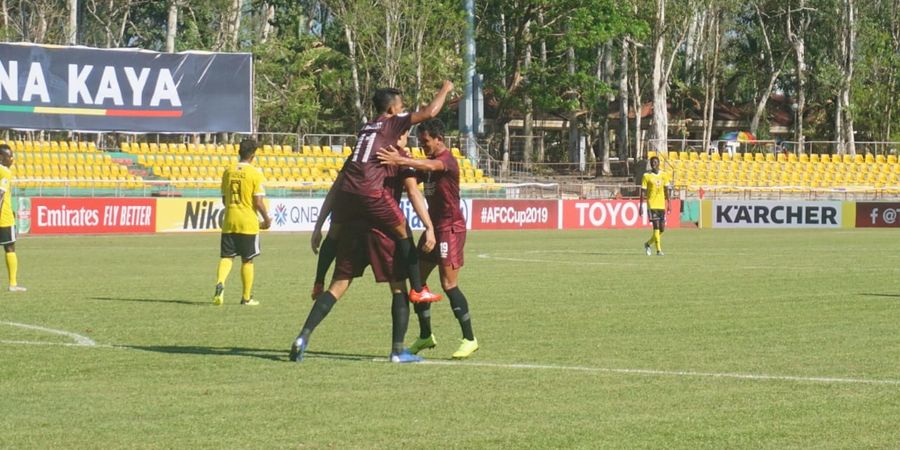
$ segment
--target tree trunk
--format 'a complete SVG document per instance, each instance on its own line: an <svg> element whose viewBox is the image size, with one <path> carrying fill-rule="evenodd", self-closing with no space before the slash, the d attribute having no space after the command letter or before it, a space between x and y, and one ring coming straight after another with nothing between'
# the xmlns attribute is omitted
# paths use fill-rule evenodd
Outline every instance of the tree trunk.
<svg viewBox="0 0 900 450"><path fill-rule="evenodd" d="M610 129L608 117L604 117L602 122L603 124L601 133L602 133L600 141L601 147L600 158L602 162L600 173L603 176L610 176L611 174L610 150L611 144L609 137L610 137Z"/></svg>
<svg viewBox="0 0 900 450"><path fill-rule="evenodd" d="M659 153L667 153L668 122L667 99L669 75L675 54L681 43L674 45L668 64L664 58L666 43L666 19L665 12L666 0L657 0L657 10L655 26L654 58L652 74L653 94L653 148Z"/></svg>
<svg viewBox="0 0 900 450"><path fill-rule="evenodd" d="M271 24L274 19L275 13L275 6L269 3L264 3L263 7L264 13L262 28L261 33L260 42L263 43L267 42L267 41L272 29L272 25Z"/></svg>
<svg viewBox="0 0 900 450"><path fill-rule="evenodd" d="M524 130L523 161L528 164L533 160L533 100L527 92L524 95L525 114L524 115L523 126ZM530 39L526 39L525 57L524 64L524 68L527 78L531 66L532 52ZM527 27L525 32L528 33Z"/></svg>
<svg viewBox="0 0 900 450"><path fill-rule="evenodd" d="M798 97L795 120L795 140L797 141L800 151L804 151L805 142L804 131L803 132L806 101L806 84L807 68L805 58L805 33L811 21L806 10L806 0L799 0L799 7L801 18L796 31L793 26L793 14L789 9L787 13L787 34L794 51L797 82L797 97Z"/></svg>
<svg viewBox="0 0 900 450"><path fill-rule="evenodd" d="M233 0L232 8L233 8L230 27L231 34L230 39L230 50L235 51L238 47L242 14L244 4L244 0Z"/></svg>
<svg viewBox="0 0 900 450"><path fill-rule="evenodd" d="M857 51L857 37L858 33L857 12L857 6L854 0L845 0L845 19L846 37L847 41L846 48L847 53L844 59L845 69L844 71L845 75L843 86L842 96L844 119L845 150L852 155L856 155L854 122L853 119L853 112L851 106L851 92L854 73L854 61Z"/></svg>
<svg viewBox="0 0 900 450"><path fill-rule="evenodd" d="M416 81L415 106L418 107L421 105L422 97L424 64L423 58L425 31L424 27L415 31L415 52L416 74L415 72Z"/></svg>
<svg viewBox="0 0 900 450"><path fill-rule="evenodd" d="M707 114L704 119L703 151L707 151L710 145L714 123L714 119L715 105L717 96L720 50L722 40L721 25L721 12L717 9L709 14L711 24L709 25L711 34L710 37L713 41L712 58L711 66L709 67L710 79L708 82L707 97Z"/></svg>
<svg viewBox="0 0 900 450"><path fill-rule="evenodd" d="M117 35L113 43L115 47L119 47L123 46L124 36L129 20L130 14L130 7L132 3L128 2L125 7L121 22L118 30Z"/></svg>
<svg viewBox="0 0 900 450"><path fill-rule="evenodd" d="M598 175L607 176L611 174L610 155L610 148L611 146L609 128L609 104L615 100L614 96L610 92L606 97L604 102L598 107L601 132L599 143L600 147L598 152L594 155L602 162L598 166ZM597 77L600 82L606 85L610 85L613 73L615 69L612 58L613 48L611 40L598 48Z"/></svg>
<svg viewBox="0 0 900 450"><path fill-rule="evenodd" d="M171 53L175 51L175 40L177 32L178 22L178 9L179 5L177 0L171 0L169 5L166 36L166 52Z"/></svg>
<svg viewBox="0 0 900 450"><path fill-rule="evenodd" d="M38 28L34 38L35 43L45 43L46 35L48 27L47 17L46 14L37 13L38 19Z"/></svg>
<svg viewBox="0 0 900 450"><path fill-rule="evenodd" d="M508 35L506 27L505 14L501 13L499 17L499 24L501 44L500 48L501 52L500 71L500 76L508 87L511 83L507 79L508 49L509 45L507 35Z"/></svg>
<svg viewBox="0 0 900 450"><path fill-rule="evenodd" d="M685 80L687 84L692 84L696 81L697 75L696 65L702 60L703 53L702 46L706 43L704 37L706 33L706 11L700 11L694 14L687 30L686 40L684 48L685 52L684 62Z"/></svg>
<svg viewBox="0 0 900 450"><path fill-rule="evenodd" d="M503 125L503 141L502 146L503 150L502 157L502 164L501 169L502 173L508 173L509 168L510 154L510 130L509 123L507 120Z"/></svg>
<svg viewBox="0 0 900 450"><path fill-rule="evenodd" d="M894 106L896 102L897 89L896 82L896 64L890 64L888 81L889 91L888 105L886 113L886 120L885 133L883 139L885 141L891 140L892 132L892 121ZM891 38L893 55L900 55L900 0L895 0L892 2L891 15Z"/></svg>
<svg viewBox="0 0 900 450"><path fill-rule="evenodd" d="M627 39L623 39L620 58L619 89L619 102L618 108L619 114L618 133L616 138L617 146L617 154L620 159L627 159L628 155L629 136L628 115L629 104L628 79L628 49L629 45Z"/></svg>
<svg viewBox="0 0 900 450"><path fill-rule="evenodd" d="M771 73L766 89L764 89L757 101L754 114L751 121L750 132L755 136L758 132L759 126L766 109L767 103L778 77L779 77L782 69L777 69L775 72Z"/></svg>
<svg viewBox="0 0 900 450"><path fill-rule="evenodd" d="M634 157L636 162L644 156L643 147L642 118L643 103L642 102L640 84L640 69L637 48L632 53L633 81L632 88L634 102L635 126L634 124L635 136L634 140L635 144L635 152Z"/></svg>
<svg viewBox="0 0 900 450"><path fill-rule="evenodd" d="M66 40L68 45L77 45L78 15L78 0L69 0L67 1L69 13L67 31L66 29L67 36Z"/></svg>
<svg viewBox="0 0 900 450"><path fill-rule="evenodd" d="M568 131L568 154L570 163L579 163L580 135L578 125L578 117L577 112L574 108L567 111ZM574 76L576 68L575 54L574 47L567 48L568 75Z"/></svg>
<svg viewBox="0 0 900 450"><path fill-rule="evenodd" d="M402 12L400 8L399 2L388 2L385 9L386 16L385 17L384 50L384 82L391 87L396 87L399 76L399 66L401 63L400 32L399 28L402 22Z"/></svg>
<svg viewBox="0 0 900 450"><path fill-rule="evenodd" d="M752 135L757 135L760 123L765 112L767 103L776 82L781 73L786 59L782 59L780 64L776 67L774 58L775 58L762 12L758 4L754 3L758 23L762 34L766 52L765 55L767 60L769 71L769 81L765 88L758 98L754 114L751 120L750 131Z"/></svg>
<svg viewBox="0 0 900 450"><path fill-rule="evenodd" d="M10 40L11 36L8 35L9 25L9 16L7 6L7 0L0 0L0 14L3 14L0 17L0 23L2 23L4 32L1 37L6 40Z"/></svg>
<svg viewBox="0 0 900 450"><path fill-rule="evenodd" d="M347 43L351 66L351 76L353 84L353 101L359 123L363 123L367 122L366 112L362 106L359 73L358 69L359 65L356 50L356 42L350 25L345 23L344 28L344 33Z"/></svg>

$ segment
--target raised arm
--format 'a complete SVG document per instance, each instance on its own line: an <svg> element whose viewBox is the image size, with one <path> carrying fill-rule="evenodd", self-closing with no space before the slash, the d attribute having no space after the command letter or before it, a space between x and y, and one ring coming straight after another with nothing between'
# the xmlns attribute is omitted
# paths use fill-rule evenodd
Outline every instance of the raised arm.
<svg viewBox="0 0 900 450"><path fill-rule="evenodd" d="M409 199L415 211L425 227L425 241L422 248L425 253L430 253L433 249L436 243L436 238L434 232L433 226L428 213L424 197L418 188L416 177L408 177L403 181L408 194Z"/></svg>
<svg viewBox="0 0 900 450"><path fill-rule="evenodd" d="M454 85L450 80L445 80L441 88L430 103L424 108L411 114L411 123L414 125L437 117L444 105L447 96L454 89Z"/></svg>
<svg viewBox="0 0 900 450"><path fill-rule="evenodd" d="M443 171L446 169L442 161L430 159L416 159L403 156L395 146L389 146L391 147L379 149L376 155L383 165L403 166L412 168L418 171L428 171L430 172Z"/></svg>

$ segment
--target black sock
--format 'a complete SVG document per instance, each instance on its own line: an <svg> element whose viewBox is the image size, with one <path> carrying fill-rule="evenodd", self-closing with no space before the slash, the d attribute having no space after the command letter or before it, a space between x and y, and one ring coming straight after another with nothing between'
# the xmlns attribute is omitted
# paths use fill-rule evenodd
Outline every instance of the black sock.
<svg viewBox="0 0 900 450"><path fill-rule="evenodd" d="M432 336L430 303L414 303L414 310L418 319L420 330L419 338L425 339Z"/></svg>
<svg viewBox="0 0 900 450"><path fill-rule="evenodd" d="M309 336L319 324L328 314L336 302L336 299L331 292L327 290L318 296L307 318L301 331L300 336L308 340Z"/></svg>
<svg viewBox="0 0 900 450"><path fill-rule="evenodd" d="M409 316L409 305L406 293L394 293L392 299L392 306L391 310L392 320L392 353L399 353L403 351L404 347L404 339L408 328Z"/></svg>
<svg viewBox="0 0 900 450"><path fill-rule="evenodd" d="M457 286L453 288L445 291L450 301L450 304L454 314L460 324L464 339L469 340L474 340L474 335L472 329L467 299Z"/></svg>
<svg viewBox="0 0 900 450"><path fill-rule="evenodd" d="M316 274L315 279L315 283L320 284L324 284L326 275L329 268L335 260L336 256L337 241L330 238L331 237L326 236L321 245L319 250Z"/></svg>
<svg viewBox="0 0 900 450"><path fill-rule="evenodd" d="M411 238L407 238L396 241L400 256L402 265L407 268L408 275L411 289L417 292L422 292L422 286L421 275L419 270L418 251Z"/></svg>

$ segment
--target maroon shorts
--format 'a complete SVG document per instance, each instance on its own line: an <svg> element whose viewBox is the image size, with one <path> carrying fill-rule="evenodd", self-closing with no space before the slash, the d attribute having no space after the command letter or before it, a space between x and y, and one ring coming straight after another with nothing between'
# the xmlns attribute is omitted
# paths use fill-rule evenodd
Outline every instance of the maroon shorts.
<svg viewBox="0 0 900 450"><path fill-rule="evenodd" d="M383 282L402 281L407 278L407 268L400 263L401 259L397 253L395 240L382 230L375 228L370 228L367 233L367 247L368 261L371 266L373 274L377 282Z"/></svg>
<svg viewBox="0 0 900 450"><path fill-rule="evenodd" d="M454 269L462 267L464 263L464 259L463 255L466 237L466 231L463 229L445 229L435 231L436 244L434 249L429 253L423 253L421 250L424 239L424 233L420 238L419 242L420 254L420 260L430 262L442 266L448 266Z"/></svg>
<svg viewBox="0 0 900 450"><path fill-rule="evenodd" d="M335 198L332 216L332 221L340 224L355 221L368 221L372 227L390 230L405 222L404 216L397 203L388 190L382 190L380 197L367 197L340 191Z"/></svg>
<svg viewBox="0 0 900 450"><path fill-rule="evenodd" d="M342 223L338 238L333 279L346 280L362 276L368 263L366 231L369 225L364 221L354 221Z"/></svg>

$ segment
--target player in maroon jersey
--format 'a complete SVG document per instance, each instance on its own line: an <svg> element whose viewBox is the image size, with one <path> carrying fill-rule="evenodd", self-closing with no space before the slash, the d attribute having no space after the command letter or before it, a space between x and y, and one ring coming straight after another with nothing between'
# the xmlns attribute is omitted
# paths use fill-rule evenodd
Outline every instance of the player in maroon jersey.
<svg viewBox="0 0 900 450"><path fill-rule="evenodd" d="M459 164L444 143L442 122L435 119L420 124L417 130L419 141L429 158L425 160L416 160L403 156L395 149L381 149L377 154L383 165L412 167L418 171L420 180L424 182L429 215L435 227L436 250L429 252L422 251L421 258L422 280L426 280L436 265L439 269L442 288L450 300L450 305L461 327L463 338L459 349L453 353L453 358L466 358L478 349L478 344L472 330L467 299L458 287L458 275L464 261L463 256L466 234L466 222L460 210ZM414 307L420 323L420 337L409 349L413 353L436 345L430 324L430 303L416 303Z"/></svg>
<svg viewBox="0 0 900 450"><path fill-rule="evenodd" d="M398 90L392 89L378 89L373 99L376 110L380 112L379 117L365 125L359 133L357 143L353 152L344 167L339 191L334 195L333 221L342 224L364 221L389 233L396 243L401 264L406 266L410 281L409 299L413 301L435 301L435 295L423 290L416 248L410 237L402 212L388 190L384 188L384 180L387 172L378 160L373 149L394 145L411 126L435 118L442 108L447 96L453 90L453 82L446 81L428 106L414 113L404 113L403 101ZM352 277L339 277L335 276L328 290L318 296L298 336L292 345L290 356L291 361L301 361L312 332L327 315L336 302L348 289ZM355 239L342 239L340 241L355 242Z"/></svg>
<svg viewBox="0 0 900 450"><path fill-rule="evenodd" d="M337 249L334 275L336 279L350 279L362 276L366 266L370 266L377 283L388 282L392 296L392 342L391 361L407 363L421 361L421 358L404 350L404 340L408 326L409 310L407 290L406 286L407 270L396 253L395 240L383 231L363 221L355 221L341 225L333 224L326 239L333 241ZM393 166L388 168L388 173L385 182L385 188L399 205L404 189L408 192L411 204L423 223L426 232L422 235L423 247L429 250L434 247L435 241L432 223L429 219L423 195L418 189L415 170ZM325 218L331 211L333 196L329 195L323 205L314 233L321 237L321 228ZM403 135L397 145L402 149L406 147L407 136ZM323 274L316 274L324 280L324 273L334 258L325 262ZM317 249L315 239L312 240L313 250ZM349 227L347 232L342 231L344 227Z"/></svg>

